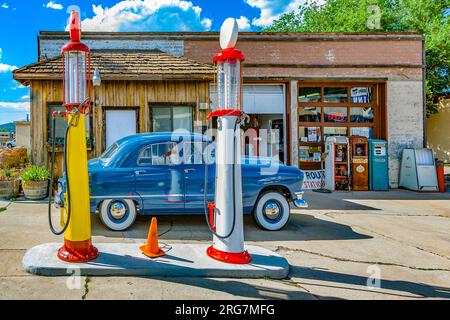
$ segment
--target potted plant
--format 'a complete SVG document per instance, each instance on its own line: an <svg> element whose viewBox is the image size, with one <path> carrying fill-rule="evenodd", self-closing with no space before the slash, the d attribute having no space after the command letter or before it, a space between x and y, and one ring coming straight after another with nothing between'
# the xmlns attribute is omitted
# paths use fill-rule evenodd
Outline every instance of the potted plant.
<svg viewBox="0 0 450 320"><path fill-rule="evenodd" d="M9 167L5 166L0 172L0 198L9 199L17 196L17 195L19 191L19 185L18 174L17 172L10 169Z"/></svg>
<svg viewBox="0 0 450 320"><path fill-rule="evenodd" d="M48 195L49 171L44 167L35 166L31 166L24 171L21 175L22 182L22 186L24 194L27 199L36 200L40 200L46 198Z"/></svg>

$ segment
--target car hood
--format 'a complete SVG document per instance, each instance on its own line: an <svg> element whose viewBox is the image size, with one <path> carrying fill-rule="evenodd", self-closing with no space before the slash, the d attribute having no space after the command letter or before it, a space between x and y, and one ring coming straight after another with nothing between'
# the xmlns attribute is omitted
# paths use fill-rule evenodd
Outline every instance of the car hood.
<svg viewBox="0 0 450 320"><path fill-rule="evenodd" d="M102 161L98 158L96 158L94 159L88 160L88 170L89 172L94 171L98 169L100 169L104 167L104 165Z"/></svg>

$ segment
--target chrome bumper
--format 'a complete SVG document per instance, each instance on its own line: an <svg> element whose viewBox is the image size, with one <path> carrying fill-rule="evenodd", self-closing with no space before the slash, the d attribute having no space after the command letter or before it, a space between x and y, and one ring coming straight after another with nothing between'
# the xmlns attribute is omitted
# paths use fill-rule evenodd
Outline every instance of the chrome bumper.
<svg viewBox="0 0 450 320"><path fill-rule="evenodd" d="M296 192L295 195L296 199L293 200L294 205L298 208L308 208L309 206L307 202L303 199L303 195L304 193L303 191L301 192Z"/></svg>

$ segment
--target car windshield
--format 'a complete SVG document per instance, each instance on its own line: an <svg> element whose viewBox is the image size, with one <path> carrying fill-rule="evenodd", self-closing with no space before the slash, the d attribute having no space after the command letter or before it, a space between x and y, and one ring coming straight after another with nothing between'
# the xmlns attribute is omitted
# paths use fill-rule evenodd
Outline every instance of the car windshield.
<svg viewBox="0 0 450 320"><path fill-rule="evenodd" d="M104 151L104 152L100 157L100 159L106 160L111 158L118 148L118 147L117 143L114 143Z"/></svg>

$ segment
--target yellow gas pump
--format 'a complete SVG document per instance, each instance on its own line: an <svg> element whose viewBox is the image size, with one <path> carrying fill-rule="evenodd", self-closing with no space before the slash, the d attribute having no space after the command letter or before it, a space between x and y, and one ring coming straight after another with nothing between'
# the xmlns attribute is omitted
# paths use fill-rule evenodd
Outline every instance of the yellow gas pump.
<svg viewBox="0 0 450 320"><path fill-rule="evenodd" d="M61 208L61 221L63 228L60 232L56 232L51 223L51 218L49 212L50 227L53 233L58 234L64 233L64 245L58 250L58 257L62 260L70 262L85 262L95 259L98 255L98 250L92 245L91 236L91 231L89 195L89 181L87 165L86 134L86 123L85 118L89 111L90 101L89 97L90 85L90 63L89 48L80 42L81 34L80 21L78 12L72 10L70 20L70 31L71 41L62 48L63 66L63 104L67 111L63 113L68 123L65 135L64 158L64 167L66 176L64 200L64 208Z"/></svg>

